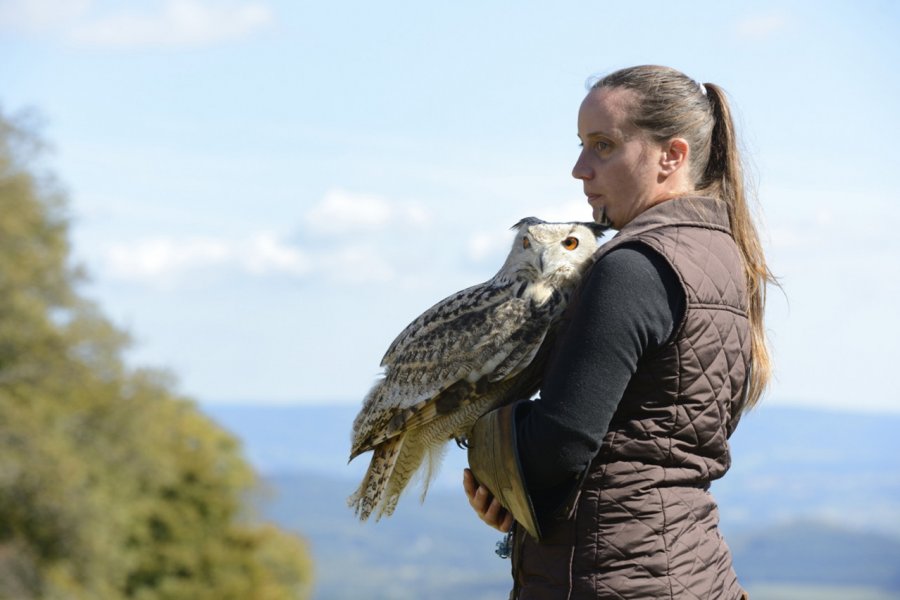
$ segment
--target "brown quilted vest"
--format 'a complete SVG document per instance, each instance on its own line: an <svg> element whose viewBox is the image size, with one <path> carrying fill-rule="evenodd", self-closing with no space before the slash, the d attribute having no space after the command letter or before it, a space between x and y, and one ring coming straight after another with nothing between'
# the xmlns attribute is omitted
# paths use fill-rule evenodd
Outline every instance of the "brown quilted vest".
<svg viewBox="0 0 900 600"><path fill-rule="evenodd" d="M745 278L738 250L730 232L725 204L711 198L689 197L665 201L639 215L598 251L598 258L624 243L642 243L656 251L672 265L686 296L685 313L668 344L655 353L642 357L613 417L603 443L565 517L542 519L544 538L539 544L518 528L515 532L512 558L514 582L513 599L740 599L744 593L736 579L729 551L718 530L718 509L708 490L711 481L723 476L731 464L727 439L738 422L745 397L750 351Z"/></svg>

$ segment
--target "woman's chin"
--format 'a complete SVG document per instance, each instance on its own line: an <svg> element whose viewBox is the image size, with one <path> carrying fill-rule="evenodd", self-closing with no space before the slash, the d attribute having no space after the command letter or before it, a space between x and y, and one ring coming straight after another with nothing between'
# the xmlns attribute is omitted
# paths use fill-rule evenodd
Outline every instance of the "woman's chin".
<svg viewBox="0 0 900 600"><path fill-rule="evenodd" d="M614 226L608 215L604 207L595 207L592 212L594 222L609 227L614 227Z"/></svg>

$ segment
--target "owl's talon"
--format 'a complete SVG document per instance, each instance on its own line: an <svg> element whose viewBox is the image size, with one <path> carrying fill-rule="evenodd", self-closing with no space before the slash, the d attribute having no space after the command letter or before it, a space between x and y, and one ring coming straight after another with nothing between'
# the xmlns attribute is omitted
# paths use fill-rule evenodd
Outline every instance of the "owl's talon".
<svg viewBox="0 0 900 600"><path fill-rule="evenodd" d="M468 447L468 440L466 436L460 436L458 437L454 437L454 439L457 445L460 449L467 449Z"/></svg>

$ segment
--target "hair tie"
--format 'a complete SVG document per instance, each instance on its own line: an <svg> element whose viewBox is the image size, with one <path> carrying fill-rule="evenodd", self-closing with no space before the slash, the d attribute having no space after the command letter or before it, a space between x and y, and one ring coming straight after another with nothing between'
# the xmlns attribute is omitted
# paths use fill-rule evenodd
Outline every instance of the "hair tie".
<svg viewBox="0 0 900 600"><path fill-rule="evenodd" d="M707 96L707 90L703 83L696 81L697 84L702 95Z"/></svg>

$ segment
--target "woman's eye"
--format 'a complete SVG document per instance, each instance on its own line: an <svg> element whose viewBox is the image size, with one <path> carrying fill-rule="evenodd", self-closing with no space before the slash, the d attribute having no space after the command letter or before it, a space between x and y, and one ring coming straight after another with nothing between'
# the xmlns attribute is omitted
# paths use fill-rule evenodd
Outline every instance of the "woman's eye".
<svg viewBox="0 0 900 600"><path fill-rule="evenodd" d="M579 240L574 237L567 237L562 243L563 247L567 250L571 251L576 249L579 244Z"/></svg>
<svg viewBox="0 0 900 600"><path fill-rule="evenodd" d="M597 141L594 146L596 150L601 152L606 150L610 147L609 143L601 141Z"/></svg>
<svg viewBox="0 0 900 600"><path fill-rule="evenodd" d="M528 238L529 237L523 237L522 242L522 246L525 250L526 249L530 248L530 242Z"/></svg>

